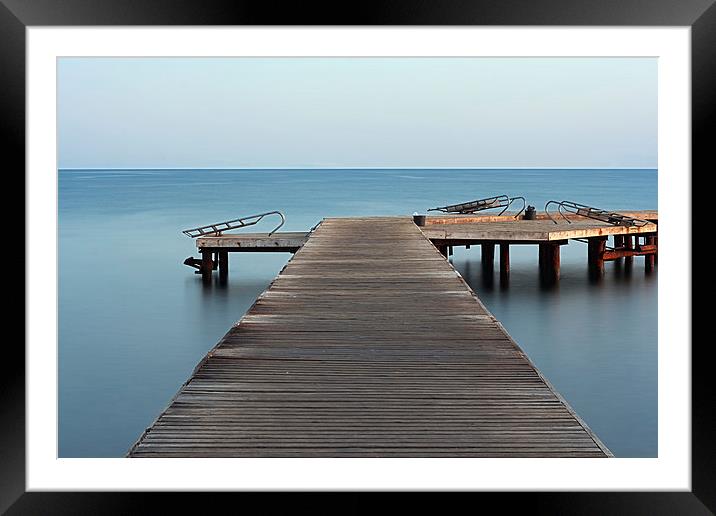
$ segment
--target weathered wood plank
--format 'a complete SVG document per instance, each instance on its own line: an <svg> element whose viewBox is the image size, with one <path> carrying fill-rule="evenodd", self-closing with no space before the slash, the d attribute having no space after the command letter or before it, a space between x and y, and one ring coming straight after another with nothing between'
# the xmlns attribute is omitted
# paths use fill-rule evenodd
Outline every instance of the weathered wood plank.
<svg viewBox="0 0 716 516"><path fill-rule="evenodd" d="M481 214L452 214L432 215L426 216L426 225L445 224L459 224L477 222L495 222L520 220L524 220L524 213L516 220L513 213L508 213L501 215L490 214L486 212ZM626 216L654 222L658 221L658 210L614 210L617 212ZM584 217L571 213L565 213L564 216L571 220L584 220ZM535 220L550 220L548 215L544 212L538 212L535 217ZM559 215L560 219L563 216Z"/></svg>
<svg viewBox="0 0 716 516"><path fill-rule="evenodd" d="M540 374L452 266L409 219L391 218L325 219L246 314L207 355L169 405L129 452L130 457L604 457L611 454Z"/></svg>
<svg viewBox="0 0 716 516"><path fill-rule="evenodd" d="M306 232L284 232L282 233L274 233L270 235L266 233L240 233L232 234L228 233L220 236L204 236L196 239L196 244L199 249L206 248L219 249L230 248L234 251L245 251L251 249L270 251L296 251L305 243L310 233Z"/></svg>
<svg viewBox="0 0 716 516"><path fill-rule="evenodd" d="M550 220L510 220L427 225L420 228L425 235L437 244L443 241L483 241L521 243L534 243L603 236L653 233L657 232L657 225L652 223L639 227L614 226L606 223L587 219L571 221L571 223L559 220L556 224Z"/></svg>

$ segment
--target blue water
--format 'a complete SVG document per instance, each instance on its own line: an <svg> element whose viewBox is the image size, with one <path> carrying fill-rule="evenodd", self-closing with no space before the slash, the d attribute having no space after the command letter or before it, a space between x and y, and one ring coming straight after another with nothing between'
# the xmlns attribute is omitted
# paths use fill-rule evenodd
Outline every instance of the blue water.
<svg viewBox="0 0 716 516"><path fill-rule="evenodd" d="M307 230L325 216L378 215L409 215L431 207L499 194L522 195L540 210L548 199L567 199L608 209L657 209L657 170L410 170L63 170L59 172L59 456L64 457L114 457L124 455L136 438L160 413L203 356L255 300L290 257L286 254L233 254L228 285L203 288L200 279L181 261L196 253L193 241L179 232L188 227L278 209L288 216L283 230ZM482 277L478 249L457 249L450 259L535 364L612 451L618 457L652 457L657 455L657 273L644 274L643 258L636 258L631 276L607 264L605 278L598 285L588 282L585 244L572 242L562 248L562 277L558 287L546 291L539 288L536 247L513 246L510 285L506 290ZM268 220L255 230L270 230L273 220Z"/></svg>

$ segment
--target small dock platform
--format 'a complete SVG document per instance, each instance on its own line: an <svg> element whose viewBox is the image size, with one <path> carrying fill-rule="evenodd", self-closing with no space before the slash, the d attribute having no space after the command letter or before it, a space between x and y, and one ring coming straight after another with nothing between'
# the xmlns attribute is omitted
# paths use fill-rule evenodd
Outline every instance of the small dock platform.
<svg viewBox="0 0 716 516"><path fill-rule="evenodd" d="M605 262L617 260L620 266L623 260L626 270L631 269L634 256L644 256L645 272L651 272L655 266L658 249L658 212L654 210L643 211L621 211L623 215L649 221L644 226L628 226L614 225L575 215L560 216L553 220L544 213L537 214L535 220L528 220L523 217L480 215L454 215L427 217L425 225L421 229L445 257L452 255L453 247L463 246L468 249L473 245L480 245L483 273L489 276L493 273L495 257L495 247L499 245L500 282L507 285L510 269L510 245L537 245L539 249L539 260L540 280L545 284L554 284L560 279L560 246L568 244L570 240L584 242L588 247L588 275L593 279L600 279L605 273ZM613 243L611 248L607 244L610 237Z"/></svg>
<svg viewBox="0 0 716 516"><path fill-rule="evenodd" d="M221 250L227 252L289 252L294 253L306 243L310 232L282 232L273 234L262 233L224 234L220 236L203 236L196 239L197 248L201 251L205 249Z"/></svg>
<svg viewBox="0 0 716 516"><path fill-rule="evenodd" d="M572 241L580 241L588 245L588 270L591 278L597 279L604 275L605 262L616 260L629 270L635 256L644 256L645 271L649 272L655 267L658 250L658 212L654 210L634 211L621 211L624 215L650 221L644 226L618 226L571 214L552 220L543 212L536 215L536 220L528 220L521 216L516 218L512 215L447 215L427 216L424 225L419 228L446 258L452 255L454 247L480 246L483 271L489 275L493 274L496 247L499 247L500 280L506 285L510 270L510 245L535 245L539 247L539 261L540 279L543 283L552 284L558 281L560 276L560 247ZM207 283L211 281L213 271L218 270L220 279L227 279L229 263L228 254L234 252L296 252L306 243L312 233L308 232L301 232L224 234L219 236L203 236L196 239L197 248L201 254L202 259L188 258L184 263L195 267ZM354 237L367 245L374 240L378 242L384 240L381 227L370 224ZM413 220L408 217L385 217L382 219ZM401 252L400 242L395 241L395 253ZM614 245L608 246L610 237Z"/></svg>
<svg viewBox="0 0 716 516"><path fill-rule="evenodd" d="M609 457L611 453L540 373L458 273L409 217L327 219L306 237L305 242L254 305L206 356L164 411L128 452L129 457Z"/></svg>
<svg viewBox="0 0 716 516"><path fill-rule="evenodd" d="M651 234L657 232L657 225L652 223L639 227L630 227L616 226L601 222L592 220L559 221L555 223L549 220L509 220L507 221L472 222L429 224L421 228L426 236L433 241L471 241L476 242L483 241L535 244L583 238L607 237L611 236Z"/></svg>

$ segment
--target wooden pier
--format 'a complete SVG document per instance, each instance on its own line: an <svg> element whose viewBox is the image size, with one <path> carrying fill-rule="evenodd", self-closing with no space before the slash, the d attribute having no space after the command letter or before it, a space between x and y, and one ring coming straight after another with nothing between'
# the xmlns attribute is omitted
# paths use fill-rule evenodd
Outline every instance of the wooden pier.
<svg viewBox="0 0 716 516"><path fill-rule="evenodd" d="M238 323L209 352L164 411L128 452L129 457L606 457L612 455L539 372L426 235L408 218L328 219L308 235L288 264ZM220 248L218 240L201 247L209 254Z"/></svg>
<svg viewBox="0 0 716 516"><path fill-rule="evenodd" d="M605 262L614 260L623 261L629 269L635 256L645 256L645 269L648 273L654 268L658 247L657 229L658 212L653 210L620 212L626 215L650 221L648 225L628 227L613 225L572 215L557 219L557 223L549 219L545 213L538 214L536 220L516 219L510 215L450 215L428 216L421 230L446 258L451 255L454 247L480 246L483 272L488 276L494 272L495 248L499 246L500 281L508 280L510 269L510 247L514 245L538 245L540 280L548 284L558 282L560 275L560 248L571 240L586 243L588 250L587 270L592 278L600 278L604 273ZM185 263L196 268L206 282L211 282L213 271L218 269L220 278L226 279L228 272L228 254L234 252L297 252L307 241L312 232L226 234L219 236L203 236L195 240L202 259L188 258ZM370 240L382 238L378 226L355 238ZM399 242L395 242L395 252L400 252ZM613 247L607 246L610 236L613 240Z"/></svg>
<svg viewBox="0 0 716 516"><path fill-rule="evenodd" d="M631 227L617 226L598 221L571 216L569 221L557 219L556 223L543 215L536 220L515 219L509 216L457 216L429 217L422 231L438 248L445 257L452 255L452 247L480 245L482 249L481 257L484 274L492 275L494 265L494 247L500 245L500 274L503 281L509 276L509 248L513 245L539 245L539 262L540 278L543 283L555 283L560 278L560 248L571 240L585 242L588 248L588 270L592 279L603 276L605 262L626 257L631 260L635 256L645 256L645 270L650 271L653 267L657 246L656 242L658 213L650 212L626 212L632 214L640 213L649 224ZM609 236L615 240L612 248L606 247Z"/></svg>

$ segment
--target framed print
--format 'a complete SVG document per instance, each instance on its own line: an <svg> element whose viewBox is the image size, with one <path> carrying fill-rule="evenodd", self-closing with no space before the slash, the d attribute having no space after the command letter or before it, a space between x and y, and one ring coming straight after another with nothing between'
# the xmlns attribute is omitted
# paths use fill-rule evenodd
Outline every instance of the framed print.
<svg viewBox="0 0 716 516"><path fill-rule="evenodd" d="M634 512L707 514L714 506L711 391L707 385L708 350L691 342L691 170L705 167L706 131L712 123L716 10L709 1L645 6L550 2L509 9L481 2L414 8L401 3L357 9L350 17L324 10L268 12L252 3L131 7L122 2L66 3L2 1L3 125L14 170L25 170L26 220L23 256L27 305L25 350L9 349L3 401L3 509L19 515L51 504L66 513L137 509L145 496L182 501L136 491L465 491L550 513L567 507L574 513ZM347 510L372 508L375 499L365 493L348 497Z"/></svg>

